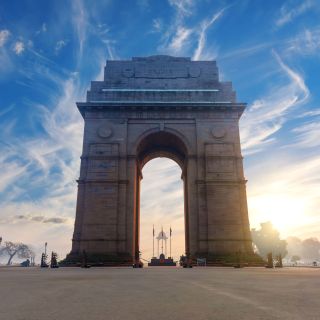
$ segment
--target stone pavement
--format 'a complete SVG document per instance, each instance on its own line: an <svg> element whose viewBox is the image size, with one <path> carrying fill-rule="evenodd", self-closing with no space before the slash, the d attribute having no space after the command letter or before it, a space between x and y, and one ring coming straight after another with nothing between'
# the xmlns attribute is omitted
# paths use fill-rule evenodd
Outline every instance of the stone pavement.
<svg viewBox="0 0 320 320"><path fill-rule="evenodd" d="M121 268L93 268L89 269L73 268L48 269L30 268L12 268L0 267L0 319L5 320L84 319L88 320L161 319L195 319L199 320L256 319L297 319L301 320L320 319L320 268L292 268L276 269L254 268L235 269L231 268L197 268L189 269L157 267L141 269Z"/></svg>

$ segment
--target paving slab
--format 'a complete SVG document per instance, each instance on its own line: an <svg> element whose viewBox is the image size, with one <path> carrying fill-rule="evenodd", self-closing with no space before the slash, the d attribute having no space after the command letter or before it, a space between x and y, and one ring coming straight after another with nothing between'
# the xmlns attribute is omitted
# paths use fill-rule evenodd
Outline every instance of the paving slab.
<svg viewBox="0 0 320 320"><path fill-rule="evenodd" d="M320 268L285 268L281 269L247 268L240 269L200 267L191 269L158 267L141 269L123 268L92 268L88 269L74 268L47 269L33 268L2 268L0 270L0 320L30 320L59 319L95 320L152 319L195 319L200 320L261 319L320 319Z"/></svg>

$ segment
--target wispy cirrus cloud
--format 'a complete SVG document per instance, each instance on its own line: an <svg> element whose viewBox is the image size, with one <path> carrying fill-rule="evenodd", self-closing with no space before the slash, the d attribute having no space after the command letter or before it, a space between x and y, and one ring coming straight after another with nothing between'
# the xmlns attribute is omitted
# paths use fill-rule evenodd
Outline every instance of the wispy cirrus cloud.
<svg viewBox="0 0 320 320"><path fill-rule="evenodd" d="M42 24L39 30L36 31L36 35L38 35L42 33L46 33L47 31L47 24L46 23L42 23Z"/></svg>
<svg viewBox="0 0 320 320"><path fill-rule="evenodd" d="M177 9L178 15L181 16L188 16L192 14L192 7L193 9L195 5L195 1L193 0L168 0L169 4Z"/></svg>
<svg viewBox="0 0 320 320"><path fill-rule="evenodd" d="M62 235L65 240L64 247L59 247L59 251L64 254L68 249L65 245L71 236L76 196L76 181L79 170L79 157L81 150L81 144L78 138L82 136L83 126L81 118L74 105L75 101L84 94L78 86L76 80L72 78L65 81L61 80L60 84L64 89L64 94L57 100L53 109L48 108L48 106L33 104L32 106L35 113L33 121L42 126L44 132L34 137L24 137L16 136L9 130L1 135L7 150L0 160L0 166L6 169L6 174L1 181L0 187L3 191L1 205L0 219L6 219L6 229L2 231L2 235L6 238L12 237L11 240L15 240L12 235L8 233L11 228L9 223L18 223L16 215L28 217L23 221L34 222L41 220L35 217L43 216L42 222L48 225L45 232L50 232L51 226L70 221L69 232ZM25 231L33 229L33 225L24 225ZM36 234L33 240L34 242L41 234ZM32 239L30 233L25 239ZM64 216L57 217L60 212Z"/></svg>
<svg viewBox="0 0 320 320"><path fill-rule="evenodd" d="M296 134L295 135L294 139L294 143L293 143L295 147L303 149L308 148L312 148L319 147L320 145L320 110L317 110L308 114L313 117L310 119L302 124L293 129L292 128L292 133Z"/></svg>
<svg viewBox="0 0 320 320"><path fill-rule="evenodd" d="M309 28L305 28L299 31L295 34L291 34L281 39L275 39L252 43L248 43L239 47L223 53L219 54L218 61L229 60L236 60L246 58L252 56L258 55L267 50L272 50L272 48L277 48L277 51L281 52L283 56L288 56L292 57L296 60L297 55L306 56L310 56L312 55L317 56L320 48L320 28L317 26Z"/></svg>
<svg viewBox="0 0 320 320"><path fill-rule="evenodd" d="M161 31L163 27L163 23L161 19L159 18L155 18L154 20L153 18L152 25L152 30L151 32L155 33L160 32L161 32Z"/></svg>
<svg viewBox="0 0 320 320"><path fill-rule="evenodd" d="M62 49L68 44L68 40L59 40L56 42L55 49L55 53L58 54L59 54Z"/></svg>
<svg viewBox="0 0 320 320"><path fill-rule="evenodd" d="M12 132L14 125L2 132L2 140L7 151L1 159L2 166L10 166L6 171L6 177L1 182L2 189L19 182L23 184L30 180L29 185L34 185L34 187L48 189L43 196L53 195L59 190L66 188L72 188L78 171L77 167L79 163L77 159L81 148L78 143L78 136L81 136L83 127L80 115L78 115L74 104L80 93L77 88L73 79L62 81L60 78L60 83L64 88L65 92L63 96L59 98L54 109L50 109L43 105L32 104L33 109L37 113L33 119L37 124L42 126L44 133L33 138L29 137L27 138L15 137ZM50 177L53 181L50 189L47 180ZM56 174L51 174L53 169Z"/></svg>
<svg viewBox="0 0 320 320"><path fill-rule="evenodd" d="M301 2L300 2L295 6L291 4L293 3L287 3L281 7L279 15L275 21L275 25L278 27L281 27L291 22L296 18L303 14L308 10L315 6L315 1L311 0L306 0Z"/></svg>
<svg viewBox="0 0 320 320"><path fill-rule="evenodd" d="M72 8L73 12L72 16L72 20L76 34L78 39L79 49L79 59L83 58L82 57L83 52L86 39L87 35L87 31L88 23L86 9L82 0L76 0L72 2Z"/></svg>
<svg viewBox="0 0 320 320"><path fill-rule="evenodd" d="M0 160L2 171L0 186L0 192L1 192L5 191L8 186L10 186L16 181L23 175L24 175L28 168L28 163L24 165L22 165L16 162L11 162L9 161L10 157L6 156L7 157L3 157Z"/></svg>
<svg viewBox="0 0 320 320"><path fill-rule="evenodd" d="M46 102L32 99L23 99L23 106L29 110L29 116L24 120L28 123L29 135L16 134L18 124L14 121L8 122L3 117L14 111L11 107L5 108L6 112L0 113L0 122L2 127L1 138L1 146L0 167L7 169L0 182L1 198L0 220L6 219L6 223L2 230L2 235L6 240L18 241L35 242L41 239L49 238L56 243L56 250L63 255L69 250L75 212L76 192L76 180L79 174L81 147L81 139L83 132L83 120L75 105L76 101L84 100L89 81L79 77L77 72L63 68L35 48L27 47L29 59L25 60L22 68L17 71L21 78L20 83L24 83L33 91L40 89L46 92L47 97ZM84 68L89 58L92 65L92 58L96 67L97 77L101 80L105 58L101 47L86 49L84 45L89 25L86 15L82 15L79 19L73 23L75 38L80 49L75 58L77 68ZM24 232L18 234L14 225L19 223L24 225ZM32 231L40 221L43 227L36 234ZM85 11L83 7L75 9ZM17 216L24 217L18 221ZM60 230L55 228L60 225Z"/></svg>
<svg viewBox="0 0 320 320"><path fill-rule="evenodd" d="M171 25L167 29L164 33L161 39L161 43L158 49L161 52L177 55L192 55L194 60L205 59L213 59L216 55L216 48L212 48L212 44L208 49L206 42L206 35L208 30L223 14L227 7L218 11L219 12L213 14L210 18L206 18L195 25L191 26L187 26L186 19L193 13L187 9L192 7L195 4L191 1L174 1L170 4L176 9L176 14ZM158 23L157 25L158 29L160 26Z"/></svg>
<svg viewBox="0 0 320 320"><path fill-rule="evenodd" d="M182 49L186 46L187 42L193 31L192 29L189 29L182 26L178 26L178 27L175 34L172 38L170 43L169 44L167 49L170 53L175 54L181 52Z"/></svg>
<svg viewBox="0 0 320 320"><path fill-rule="evenodd" d="M117 54L115 49L116 41L112 36L110 30L110 28L105 24L98 24L96 28L95 29L97 33L99 36L99 41L105 46L108 58L108 59L113 60L119 59L119 57ZM103 70L103 65L102 68Z"/></svg>
<svg viewBox="0 0 320 320"><path fill-rule="evenodd" d="M206 35L208 28L216 22L223 14L226 9L227 8L224 8L213 15L210 20L205 20L201 23L200 28L197 33L198 33L198 44L195 51L193 55L193 60L198 60L203 59L203 52L205 48L206 44ZM212 57L214 56L210 57L209 58L214 58ZM208 57L206 57L207 60L208 58Z"/></svg>
<svg viewBox="0 0 320 320"><path fill-rule="evenodd" d="M25 46L24 42L20 41L19 41L15 42L15 43L13 47L13 51L18 55L23 54L21 53L25 50Z"/></svg>
<svg viewBox="0 0 320 320"><path fill-rule="evenodd" d="M315 108L315 110L308 111L304 112L296 117L300 118L309 117L315 116L319 116L320 114L320 108Z"/></svg>
<svg viewBox="0 0 320 320"><path fill-rule="evenodd" d="M241 126L242 147L246 154L260 151L265 145L273 141L272 135L279 131L285 122L288 120L290 109L306 102L310 95L309 90L305 84L303 77L297 72L284 63L276 51L273 50L272 53L279 66L281 71L289 78L290 82L287 84L280 86L273 87L267 98L262 98L253 102L251 106L250 105L242 118Z"/></svg>
<svg viewBox="0 0 320 320"><path fill-rule="evenodd" d="M304 102L308 99L310 94L309 90L305 84L305 82L302 76L285 64L275 50L271 51L282 69L289 77L296 86L300 89L295 96L295 102L303 103Z"/></svg>
<svg viewBox="0 0 320 320"><path fill-rule="evenodd" d="M188 43L189 39L193 32L193 29L186 26L185 22L185 18L190 15L189 8L193 7L193 2L188 0L169 0L170 6L174 8L174 16L172 20L168 25L167 28L162 31L162 35L160 39L160 43L157 50L161 53L166 54L180 55L187 51L188 51Z"/></svg>
<svg viewBox="0 0 320 320"><path fill-rule="evenodd" d="M0 48L4 46L8 39L10 35L10 31L6 29L2 30L0 32Z"/></svg>
<svg viewBox="0 0 320 320"><path fill-rule="evenodd" d="M295 54L306 55L313 55L313 54L317 55L320 48L320 30L319 26L311 29L305 29L293 37L289 39L285 42L285 46L284 51L288 54L297 55Z"/></svg>
<svg viewBox="0 0 320 320"><path fill-rule="evenodd" d="M111 60L115 60L119 58L114 48L114 42L116 41L112 40L106 39L108 40L106 40L102 39L102 41L106 46L108 55L108 59Z"/></svg>

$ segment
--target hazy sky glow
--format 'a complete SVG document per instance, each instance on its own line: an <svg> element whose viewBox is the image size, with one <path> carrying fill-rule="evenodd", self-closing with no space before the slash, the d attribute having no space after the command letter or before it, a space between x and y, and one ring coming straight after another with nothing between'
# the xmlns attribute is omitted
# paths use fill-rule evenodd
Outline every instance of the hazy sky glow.
<svg viewBox="0 0 320 320"><path fill-rule="evenodd" d="M207 59L217 60L222 80L232 80L239 101L248 103L247 109L240 122L251 226L256 227L260 222L271 220L283 236L294 235L302 237L319 236L320 232L320 32L320 3L316 0L258 1L240 0L236 1L182 0L155 1L149 0L125 1L30 1L0 1L0 123L1 127L0 154L1 175L0 184L0 235L4 240L21 241L31 244L39 251L45 241L63 257L70 250L75 211L76 189L82 142L83 121L75 105L75 101L83 101L91 80L101 80L106 59L120 59L157 54L189 56L196 60ZM172 225L175 237L176 255L183 250L183 203L179 167L172 162L160 158L147 164L144 170L145 179L142 186L142 245L146 256L150 255L151 232L152 224ZM162 193L154 197L158 188Z"/></svg>

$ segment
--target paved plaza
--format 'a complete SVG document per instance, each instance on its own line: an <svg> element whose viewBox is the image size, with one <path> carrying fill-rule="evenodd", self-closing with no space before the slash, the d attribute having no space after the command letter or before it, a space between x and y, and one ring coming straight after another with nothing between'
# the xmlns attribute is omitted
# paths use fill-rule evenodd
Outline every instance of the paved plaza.
<svg viewBox="0 0 320 320"><path fill-rule="evenodd" d="M320 319L320 268L287 268L281 269L247 268L242 269L226 268L196 268L190 269L158 267L141 269L121 268L93 268L89 269L73 268L48 269L32 268L12 268L0 267L0 320L84 319L88 320L161 319L195 319L199 320L210 319L256 319Z"/></svg>

